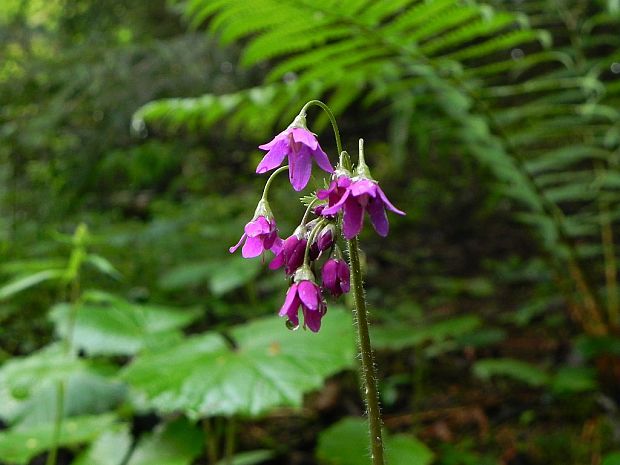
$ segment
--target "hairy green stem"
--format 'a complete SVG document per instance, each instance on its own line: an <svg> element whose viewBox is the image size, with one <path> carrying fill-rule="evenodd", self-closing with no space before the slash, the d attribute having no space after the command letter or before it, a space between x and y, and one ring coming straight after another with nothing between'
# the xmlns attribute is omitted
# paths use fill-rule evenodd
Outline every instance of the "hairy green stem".
<svg viewBox="0 0 620 465"><path fill-rule="evenodd" d="M319 100L311 100L304 105L300 111L300 115L305 116L308 108L311 106L317 106L324 110L331 122L335 137L338 154L340 155L343 150L340 135L339 129L334 115L330 108L326 104Z"/></svg>
<svg viewBox="0 0 620 465"><path fill-rule="evenodd" d="M361 357L361 373L363 392L366 401L370 438L372 465L385 465L382 432L382 425L377 384L374 361L369 332L368 318L364 293L359 253L358 239L355 237L347 241L351 273L351 284L355 305L354 311L355 321L358 333L358 344Z"/></svg>

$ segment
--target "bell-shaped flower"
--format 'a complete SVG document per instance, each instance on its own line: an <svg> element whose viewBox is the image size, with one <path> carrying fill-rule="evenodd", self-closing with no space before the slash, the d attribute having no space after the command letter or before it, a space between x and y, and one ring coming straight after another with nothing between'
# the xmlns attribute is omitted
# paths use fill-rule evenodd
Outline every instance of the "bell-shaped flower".
<svg viewBox="0 0 620 465"><path fill-rule="evenodd" d="M310 252L310 258L315 261L321 254L323 252L331 248L334 244L336 240L336 227L332 222L323 227L316 237L311 245Z"/></svg>
<svg viewBox="0 0 620 465"><path fill-rule="evenodd" d="M242 254L243 258L254 258L269 250L277 254L280 250L282 246L282 241L278 236L278 231L275 219L272 214L267 201L261 200L258 205L253 219L245 225L244 232L237 244L229 248L229 253L234 253L243 243Z"/></svg>
<svg viewBox="0 0 620 465"><path fill-rule="evenodd" d="M284 303L279 312L279 316L287 318L291 326L295 328L299 326L299 307L302 311L304 320L304 328L307 327L313 332L318 332L321 326L321 320L327 310L326 304L322 297L320 287L316 284L312 272L308 266L302 266L295 274L294 282L288 290Z"/></svg>
<svg viewBox="0 0 620 465"><path fill-rule="evenodd" d="M256 172L260 174L271 170L280 166L286 157L288 157L289 173L290 182L295 190L299 191L305 188L311 176L313 158L320 168L329 173L333 173L334 170L326 154L321 148L316 136L308 130L305 124L305 117L298 116L290 126L279 134L270 142L259 146L260 149L268 151L257 167Z"/></svg>
<svg viewBox="0 0 620 465"><path fill-rule="evenodd" d="M368 212L374 228L379 235L386 237L389 231L389 224L385 210L389 210L400 215L406 215L403 211L396 208L389 200L376 181L363 177L350 178L346 176L342 176L331 182L328 189L317 192L318 199L328 199L328 207L322 210L322 215L332 215L343 210L343 232L346 239L351 239L360 233L364 219L364 211Z"/></svg>
<svg viewBox="0 0 620 465"><path fill-rule="evenodd" d="M322 287L335 297L337 297L350 291L350 271L346 262L341 259L329 258L323 266L321 274L322 278Z"/></svg>
<svg viewBox="0 0 620 465"><path fill-rule="evenodd" d="M303 229L299 226L294 234L284 240L281 248L269 265L270 269L274 270L284 266L286 275L292 275L303 263L307 241L304 236Z"/></svg>

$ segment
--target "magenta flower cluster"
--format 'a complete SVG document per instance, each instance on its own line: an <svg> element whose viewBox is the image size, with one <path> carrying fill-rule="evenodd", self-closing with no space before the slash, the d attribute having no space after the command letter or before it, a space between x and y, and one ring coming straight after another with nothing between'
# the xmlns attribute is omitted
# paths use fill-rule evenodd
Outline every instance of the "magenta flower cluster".
<svg viewBox="0 0 620 465"><path fill-rule="evenodd" d="M300 308L303 316L303 327L315 332L319 331L323 316L327 313L326 294L336 298L350 291L350 270L337 243L340 230L346 239L351 239L361 232L364 220L364 212L368 212L372 224L378 235L387 236L389 228L386 210L402 215L406 214L391 203L376 181L371 178L362 156L355 176L340 164L335 171L327 155L321 148L316 136L305 127L305 115L300 114L290 126L271 141L258 147L267 151L255 171L260 174L276 169L287 159L290 183L295 191L302 191L310 181L313 159L322 170L332 175L329 187L316 193L301 222L292 235L283 240L279 236L275 218L267 200L268 183L251 221L247 223L239 242L229 249L232 254L242 245L242 256L247 259L263 255L269 250L275 255L268 265L271 270L282 269L291 284L278 315L287 318L287 327L298 328ZM312 212L316 216L313 220L306 222L307 215ZM319 269L321 279L317 280Z"/></svg>

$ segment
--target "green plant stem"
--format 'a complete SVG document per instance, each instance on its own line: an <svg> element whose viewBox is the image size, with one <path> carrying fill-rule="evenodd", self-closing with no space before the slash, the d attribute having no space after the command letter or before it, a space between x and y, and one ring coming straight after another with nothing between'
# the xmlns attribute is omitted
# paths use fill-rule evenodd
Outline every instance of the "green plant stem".
<svg viewBox="0 0 620 465"><path fill-rule="evenodd" d="M290 167L286 165L279 168L272 173L268 179L264 187L263 193L261 199L266 200L268 195L269 190L273 181L277 175L286 170Z"/></svg>
<svg viewBox="0 0 620 465"><path fill-rule="evenodd" d="M300 226L304 226L306 224L307 218L309 215L312 208L315 204L319 202L319 198L314 198L307 207L300 223Z"/></svg>
<svg viewBox="0 0 620 465"><path fill-rule="evenodd" d="M208 464L213 465L217 462L218 454L218 448L216 435L213 427L211 418L204 418L202 421L203 430L206 449Z"/></svg>
<svg viewBox="0 0 620 465"><path fill-rule="evenodd" d="M235 419L232 415L228 420L228 423L226 427L225 446L225 461L226 465L232 465L233 461L235 446Z"/></svg>
<svg viewBox="0 0 620 465"><path fill-rule="evenodd" d="M303 260L304 265L309 265L309 254L311 247L312 243L322 226L326 223L326 219L320 219L309 234L304 253L304 262Z"/></svg>
<svg viewBox="0 0 620 465"><path fill-rule="evenodd" d="M71 307L67 322L66 334L63 343L64 354L67 358L72 355L74 333L78 310L81 303L80 295L81 291L80 274L80 270L82 263L86 256L86 251L84 247L84 241L88 231L84 225L80 225L76 230L74 237L74 248L69 259L68 271L70 278L70 293ZM54 419L54 428L51 448L46 459L46 465L56 465L57 461L58 450L62 429L64 417L64 409L66 385L66 380L62 379L57 384L56 409Z"/></svg>
<svg viewBox="0 0 620 465"><path fill-rule="evenodd" d="M366 403L369 427L372 465L385 465L382 432L382 423L379 402L379 396L375 371L374 358L370 340L368 320L359 255L358 239L355 237L347 241L351 273L351 284L355 305L354 311L355 323L358 334L358 344L361 357L361 375L364 395Z"/></svg>
<svg viewBox="0 0 620 465"><path fill-rule="evenodd" d="M326 104L319 100L311 100L304 105L300 111L300 115L305 116L308 108L314 105L319 107L325 111L329 118L334 132L338 154L340 155L343 150L339 130L335 117L332 111Z"/></svg>

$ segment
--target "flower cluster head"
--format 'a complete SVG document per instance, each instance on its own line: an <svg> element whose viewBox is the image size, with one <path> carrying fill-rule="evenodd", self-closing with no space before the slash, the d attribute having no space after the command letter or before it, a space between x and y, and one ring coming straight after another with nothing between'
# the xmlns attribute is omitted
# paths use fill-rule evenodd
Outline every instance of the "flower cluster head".
<svg viewBox="0 0 620 465"><path fill-rule="evenodd" d="M270 142L259 147L268 151L257 167L256 172L263 173L278 168L288 156L288 166L277 169L270 177L251 221L245 226L243 235L237 244L229 249L232 254L243 244L242 253L243 258L254 258L270 250L275 256L268 265L271 270L283 269L290 286L278 315L287 318L287 327L294 329L299 327L299 308L303 315L303 327L315 332L320 329L322 318L327 313L326 294L336 298L350 291L350 270L340 251L338 240L341 234L349 240L357 236L362 230L365 211L369 214L372 225L380 236L387 236L389 229L387 214L388 210L400 215L406 214L390 202L377 182L372 178L364 160L362 143L360 139L360 156L355 175L351 174L351 164L345 151L341 153L340 162L335 171L315 135L307 129L304 109L293 123ZM313 158L321 169L331 174L329 186L310 197L306 212L299 225L289 237L283 239L279 237L275 219L267 201L268 190L274 177L288 168L290 181L294 190L299 191L305 188L310 179ZM311 212L316 218L306 221Z"/></svg>
<svg viewBox="0 0 620 465"><path fill-rule="evenodd" d="M333 173L334 170L326 154L321 148L316 136L306 128L305 116L299 115L288 128L276 136L269 143L258 146L259 148L268 151L257 167L256 172L260 174L264 173L280 166L286 157L288 157L290 182L295 190L299 191L305 188L311 176L312 158L320 168L329 173Z"/></svg>

